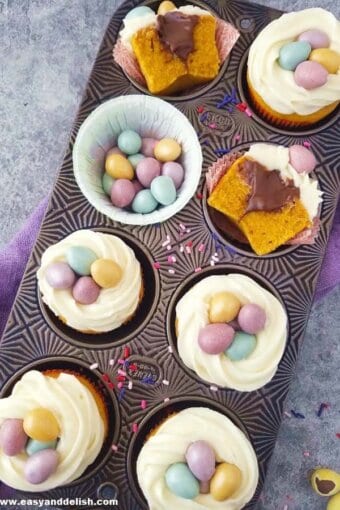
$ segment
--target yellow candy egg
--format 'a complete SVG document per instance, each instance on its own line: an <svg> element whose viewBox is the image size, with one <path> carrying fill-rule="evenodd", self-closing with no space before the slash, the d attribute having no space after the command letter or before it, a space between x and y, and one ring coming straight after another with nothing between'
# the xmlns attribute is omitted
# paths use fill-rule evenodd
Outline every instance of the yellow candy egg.
<svg viewBox="0 0 340 510"><path fill-rule="evenodd" d="M311 480L311 484L314 491L321 496L326 496L326 497L335 495L336 493L340 491L340 474L330 469L324 468L318 468L312 473Z"/></svg>
<svg viewBox="0 0 340 510"><path fill-rule="evenodd" d="M210 492L213 498L218 501L223 501L232 496L239 488L241 484L242 480L242 474L240 470L236 465L227 463L222 463L217 466L214 474L210 482Z"/></svg>
<svg viewBox="0 0 340 510"><path fill-rule="evenodd" d="M161 15L165 15L167 13L176 9L176 8L175 4L171 1L167 0L164 0L159 6L157 12L157 14Z"/></svg>
<svg viewBox="0 0 340 510"><path fill-rule="evenodd" d="M328 48L320 48L312 50L309 56L309 60L320 63L330 74L336 74L340 69L340 54L335 51Z"/></svg>
<svg viewBox="0 0 340 510"><path fill-rule="evenodd" d="M132 165L128 159L123 156L119 154L110 154L106 159L105 163L105 167L106 173L110 175L113 179L125 179L132 180L134 177L134 171Z"/></svg>
<svg viewBox="0 0 340 510"><path fill-rule="evenodd" d="M110 288L116 286L121 279L122 275L122 269L117 263L110 259L100 258L93 262L91 266L91 275L93 279L100 287L105 288Z"/></svg>
<svg viewBox="0 0 340 510"><path fill-rule="evenodd" d="M340 491L338 494L332 497L329 501L327 506L327 510L340 510Z"/></svg>
<svg viewBox="0 0 340 510"><path fill-rule="evenodd" d="M24 418L23 422L23 426L24 430L28 437L35 440L45 442L54 440L58 438L60 431L59 426L57 420L52 412L45 408L35 408L27 413Z"/></svg>
<svg viewBox="0 0 340 510"><path fill-rule="evenodd" d="M174 161L180 156L181 152L181 147L179 143L175 140L170 138L164 138L158 142L155 146L154 150L154 154L157 160L164 162Z"/></svg>
<svg viewBox="0 0 340 510"><path fill-rule="evenodd" d="M227 322L231 321L236 318L241 306L239 299L233 294L228 292L219 292L214 295L211 299L210 304L209 315L209 319L211 323L220 323Z"/></svg>

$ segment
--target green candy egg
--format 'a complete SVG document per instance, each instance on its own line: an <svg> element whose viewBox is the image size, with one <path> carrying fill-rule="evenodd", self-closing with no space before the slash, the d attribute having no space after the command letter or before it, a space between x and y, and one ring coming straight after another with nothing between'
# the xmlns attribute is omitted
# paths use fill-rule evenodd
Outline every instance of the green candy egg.
<svg viewBox="0 0 340 510"><path fill-rule="evenodd" d="M176 496L187 499L193 499L199 495L199 483L190 470L186 463L175 463L170 466L167 470L165 474L165 478L166 484L170 491L173 492Z"/></svg>
<svg viewBox="0 0 340 510"><path fill-rule="evenodd" d="M157 201L161 204L165 206L172 204L176 199L176 190L175 185L171 177L167 176L158 176L152 180L150 189L152 194Z"/></svg>
<svg viewBox="0 0 340 510"><path fill-rule="evenodd" d="M250 355L254 350L256 346L257 341L256 340L256 336L244 332L238 331L240 332L236 332L232 343L229 348L224 351L225 355L232 361L239 361L245 359L250 356Z"/></svg>
<svg viewBox="0 0 340 510"><path fill-rule="evenodd" d="M307 60L311 51L311 46L308 42L304 41L297 41L295 42L288 43L281 47L279 54L279 64L282 68L286 70L295 71L296 67L301 63Z"/></svg>
<svg viewBox="0 0 340 510"><path fill-rule="evenodd" d="M90 249L86 247L80 246L72 246L67 250L66 254L66 258L68 263L73 270L78 274L84 276L90 275L91 271L91 266L94 261L98 258L95 252Z"/></svg>
<svg viewBox="0 0 340 510"><path fill-rule="evenodd" d="M150 213L155 210L158 205L158 203L153 196L149 189L145 189L138 192L133 201L131 206L133 211L137 213L146 214Z"/></svg>
<svg viewBox="0 0 340 510"><path fill-rule="evenodd" d="M137 166L140 161L146 157L142 154L138 153L139 154L135 154L128 157L128 159L130 162L133 168L136 169Z"/></svg>
<svg viewBox="0 0 340 510"><path fill-rule="evenodd" d="M116 181L110 175L105 172L103 175L102 180L102 185L105 193L109 196L111 196L111 191L113 184Z"/></svg>
<svg viewBox="0 0 340 510"><path fill-rule="evenodd" d="M149 7L145 6L140 6L135 8L130 11L129 12L124 19L124 21L127 20L138 18L146 15L155 14L153 10Z"/></svg>
<svg viewBox="0 0 340 510"><path fill-rule="evenodd" d="M142 144L142 140L138 133L134 131L130 130L126 130L121 133L118 138L117 142L119 149L123 152L128 155L134 155L138 153L141 148Z"/></svg>
<svg viewBox="0 0 340 510"><path fill-rule="evenodd" d="M49 449L56 449L57 441L57 439L50 441L43 442L32 439L29 439L26 446L26 452L28 456L30 456L42 450Z"/></svg>

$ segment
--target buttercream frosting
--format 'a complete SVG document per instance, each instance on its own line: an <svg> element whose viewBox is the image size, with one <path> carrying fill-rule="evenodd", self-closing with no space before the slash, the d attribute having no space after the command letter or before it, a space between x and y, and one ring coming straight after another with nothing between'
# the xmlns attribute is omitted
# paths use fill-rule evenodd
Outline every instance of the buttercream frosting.
<svg viewBox="0 0 340 510"><path fill-rule="evenodd" d="M277 369L285 348L287 332L287 317L283 307L277 298L250 278L240 274L230 274L228 275L215 275L204 278L190 289L179 301L176 307L178 352L185 365L194 371L199 377L208 382L240 391L253 391L263 386L271 380ZM209 304L212 296L219 292L229 292L235 295L242 304L255 303L264 309L266 316L265 328L256 335L257 340L255 349L249 357L240 361L232 361L224 353L217 355L211 355L206 353L199 347L198 340L200 330L209 324Z"/></svg>
<svg viewBox="0 0 340 510"><path fill-rule="evenodd" d="M139 484L147 500L150 510L202 510L207 509L240 510L252 497L256 489L258 481L258 466L256 456L251 444L242 431L232 423L232 421L222 414L205 407L192 407L181 411L175 415L168 418L159 428L155 434L148 439L141 450L137 460L137 473ZM234 495L224 501L217 501L209 494L201 494L193 500L188 500L177 496L168 489L165 480L165 473L169 466L177 462L185 462L185 453L190 443L199 440L205 440L214 449L217 461L235 464L242 471L242 483Z"/></svg>
<svg viewBox="0 0 340 510"><path fill-rule="evenodd" d="M97 457L102 447L104 439L104 424L92 394L75 376L63 372L56 378L49 377L40 372L32 370L28 372L16 383L10 396L0 400L0 424L7 418L23 419L28 411L40 407L49 409L54 415L58 422L61 433L56 449L59 460L57 469L45 482L35 485L26 481L24 477L24 466L28 457L25 452L12 457L7 456L0 450L0 479L9 486L19 490L37 492L48 490L69 483L78 478Z"/></svg>
<svg viewBox="0 0 340 510"><path fill-rule="evenodd" d="M297 39L300 34L308 30L319 29L326 33L330 39L330 49L340 53L340 23L332 13L320 8L313 8L285 14L265 27L252 44L249 52L248 65L248 74L251 85L267 104L274 110L282 114L290 114L309 115L335 102L340 100L340 74L329 74L326 84L312 90L307 90L297 85L294 79L294 73L281 68L278 62L279 52L282 46Z"/></svg>
<svg viewBox="0 0 340 510"><path fill-rule="evenodd" d="M116 236L87 230L80 230L71 234L61 241L49 247L44 253L41 260L41 266L37 273L38 281L43 300L56 315L64 320L66 324L80 331L106 332L118 328L134 314L139 303L142 283L141 268L132 249L124 242ZM65 290L55 289L50 286L46 279L46 269L51 263L65 261L67 249L77 245L84 246L95 252L98 257L110 259L118 263L122 270L122 278L115 287L102 289L95 303L84 305L76 302L69 289Z"/></svg>

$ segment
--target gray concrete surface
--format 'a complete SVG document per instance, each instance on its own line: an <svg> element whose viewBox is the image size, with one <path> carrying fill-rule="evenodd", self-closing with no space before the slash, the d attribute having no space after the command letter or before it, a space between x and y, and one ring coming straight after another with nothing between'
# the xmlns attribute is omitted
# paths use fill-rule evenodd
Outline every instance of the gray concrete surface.
<svg viewBox="0 0 340 510"><path fill-rule="evenodd" d="M118 2L113 0L0 0L0 248L7 242L50 189L62 160L68 137L91 67L107 24ZM338 372L340 353L339 337L340 323L339 311L340 287L313 308L298 365L286 406L288 413L292 408L304 414L306 419L284 418L259 509L264 510L321 510L326 508L326 502L312 493L307 482L307 471L317 465L327 465L340 470L340 441L335 434L340 431L339 415L340 409L340 383ZM288 10L296 10L317 5L332 10L340 19L340 0L268 0L260 3ZM329 402L331 406L320 419L315 416L320 402Z"/></svg>

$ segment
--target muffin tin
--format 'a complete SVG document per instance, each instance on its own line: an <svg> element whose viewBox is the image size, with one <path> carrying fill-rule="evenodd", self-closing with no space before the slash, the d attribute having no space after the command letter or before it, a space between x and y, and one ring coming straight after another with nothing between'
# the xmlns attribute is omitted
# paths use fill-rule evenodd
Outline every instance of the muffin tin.
<svg viewBox="0 0 340 510"><path fill-rule="evenodd" d="M250 117L235 108L230 111L216 106L235 87L240 102L247 101L244 74L248 48L258 32L282 13L274 9L234 0L207 0L203 2L190 2L207 8L237 27L241 35L219 75L213 82L188 94L165 98L185 114L198 132L203 151L204 163L200 184L195 195L186 207L163 224L147 226L122 225L112 221L95 210L80 192L73 175L72 148L80 125L99 104L113 97L143 92L113 63L112 52L124 15L141 2L128 0L118 9L108 27L92 71L71 136L70 142L35 246L30 259L1 343L0 356L0 381L4 397L23 372L32 368L44 369L56 367L85 372L101 384L110 412L111 433L110 440L118 449L106 444L97 460L81 478L71 484L37 496L41 498L117 498L119 510L140 510L148 508L136 480L135 462L148 430L157 422L173 412L187 406L208 406L227 415L247 434L256 451L260 473L259 483L253 499L244 508L248 510L254 509L260 494L280 424L284 403L305 329L318 275L329 235L340 188L340 168L337 156L340 149L340 121L339 108L321 124L307 130L291 131L274 128L254 114ZM217 149L242 149L257 141L265 141L287 145L310 141L319 164L315 172L324 195L321 213L321 229L314 245L306 246L289 246L264 257L258 257L248 249L220 235L209 219L206 203L205 171L217 157ZM214 387L200 380L183 365L177 354L174 330L174 307L177 300L189 285L208 275L238 272L252 277L281 300L287 311L289 322L287 347L272 382L257 391L245 393ZM55 318L42 302L37 285L36 274L43 251L74 231L86 228L118 235L134 249L143 269L145 296L134 319L127 325L111 333L90 336L73 331ZM131 384L122 392L117 386L118 359L127 354L126 346L130 354L128 359L137 369L126 368ZM13 497L24 498L33 496L17 491L11 491ZM168 255L175 255L176 263L168 264ZM206 114L203 119L198 111L202 105ZM141 409L141 400L146 400L147 408ZM115 383L115 390L110 389L109 380ZM145 2L156 8L158 2Z"/></svg>

